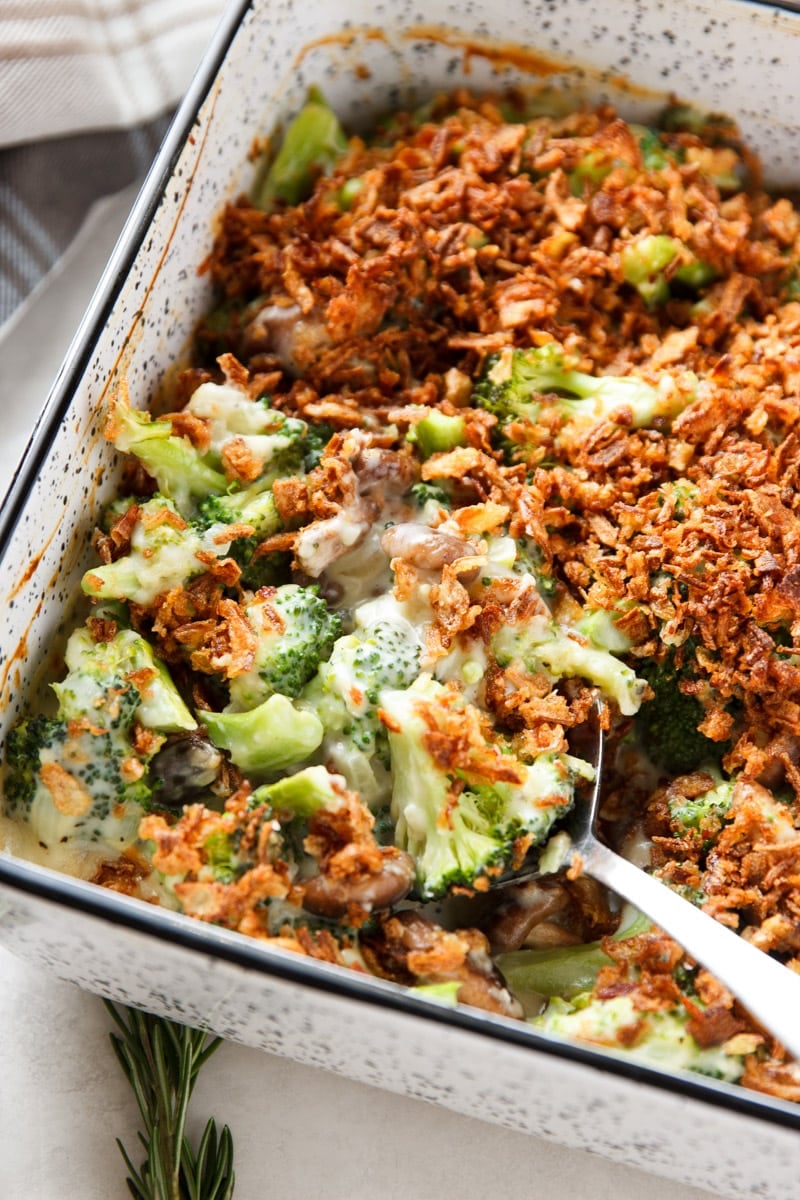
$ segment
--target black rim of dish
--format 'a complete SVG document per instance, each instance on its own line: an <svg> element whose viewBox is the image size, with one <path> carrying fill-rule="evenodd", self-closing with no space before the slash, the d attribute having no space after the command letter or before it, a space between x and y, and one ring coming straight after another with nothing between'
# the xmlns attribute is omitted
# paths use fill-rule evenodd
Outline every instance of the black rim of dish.
<svg viewBox="0 0 800 1200"><path fill-rule="evenodd" d="M177 913L169 913L142 902L24 862L0 858L0 885L80 913L103 923L140 932L205 956L212 956L252 973L274 976L317 991L345 997L473 1032L510 1045L537 1051L722 1108L777 1125L800 1130L800 1108L794 1104L751 1093L739 1086L688 1073L676 1074L574 1043L551 1039L524 1023L463 1007L451 1008L418 997L399 986L334 965L274 950L240 934L210 927ZM0 917L0 943L2 939L2 921Z"/></svg>

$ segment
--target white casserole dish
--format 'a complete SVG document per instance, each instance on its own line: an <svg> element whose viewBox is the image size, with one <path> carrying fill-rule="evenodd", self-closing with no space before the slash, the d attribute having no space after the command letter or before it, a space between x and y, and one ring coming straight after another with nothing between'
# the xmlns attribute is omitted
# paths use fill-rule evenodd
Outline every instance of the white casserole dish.
<svg viewBox="0 0 800 1200"><path fill-rule="evenodd" d="M0 659L3 735L25 707L90 560L89 537L96 511L115 492L114 454L102 441L103 403L115 381L126 379L134 403L144 404L160 387L165 371L185 352L196 320L209 305L208 285L196 269L210 247L214 220L225 200L250 187L256 167L248 158L253 143L298 108L310 84L320 84L345 123L462 82L475 89L531 80L549 56L575 68L550 77L551 85L616 99L627 115L655 109L665 91L734 115L764 159L770 181L796 184L795 63L800 40L800 15L741 0L673 4L668 15L651 0L591 6L583 0L475 0L464 8L431 0L424 29L414 5L334 1L297 11L290 0L233 3L165 143L57 381L0 515L0 548L6 620ZM211 1028L227 1037L518 1129L538 1134L733 1197L788 1197L796 1189L794 1152L800 1115L796 1107L696 1077L663 1074L593 1051L563 1046L517 1023L469 1010L439 1009L389 984L286 954L36 866L0 852L0 938L11 950L94 992ZM497 29L508 43L531 46L531 55L514 55L485 41Z"/></svg>

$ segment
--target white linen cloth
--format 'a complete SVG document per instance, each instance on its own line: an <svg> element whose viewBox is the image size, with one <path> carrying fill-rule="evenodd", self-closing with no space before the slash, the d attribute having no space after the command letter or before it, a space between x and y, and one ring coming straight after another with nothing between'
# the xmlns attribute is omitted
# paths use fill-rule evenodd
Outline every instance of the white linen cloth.
<svg viewBox="0 0 800 1200"><path fill-rule="evenodd" d="M8 145L92 129L131 128L174 106L188 83L220 15L222 0L0 0L0 144Z"/></svg>
<svg viewBox="0 0 800 1200"><path fill-rule="evenodd" d="M163 137L169 114L183 94L220 17L224 0L0 0L0 327L47 274L75 236L94 202L127 186L144 175Z"/></svg>

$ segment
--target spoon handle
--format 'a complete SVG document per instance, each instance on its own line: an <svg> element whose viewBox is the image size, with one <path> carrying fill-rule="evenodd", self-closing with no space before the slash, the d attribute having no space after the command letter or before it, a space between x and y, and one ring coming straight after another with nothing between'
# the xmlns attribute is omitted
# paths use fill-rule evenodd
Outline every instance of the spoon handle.
<svg viewBox="0 0 800 1200"><path fill-rule="evenodd" d="M677 941L689 955L719 979L762 1026L779 1039L792 1056L800 1060L800 976L751 944L660 882L598 841L593 840L580 848L585 872L631 903Z"/></svg>

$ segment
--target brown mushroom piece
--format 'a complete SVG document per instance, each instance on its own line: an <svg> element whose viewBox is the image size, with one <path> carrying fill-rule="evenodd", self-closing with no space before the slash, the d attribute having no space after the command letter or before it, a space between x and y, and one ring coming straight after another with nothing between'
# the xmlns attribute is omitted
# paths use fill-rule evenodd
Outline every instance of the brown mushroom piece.
<svg viewBox="0 0 800 1200"><path fill-rule="evenodd" d="M314 915L335 919L343 916L354 906L371 913L385 911L404 898L410 892L414 879L414 862L410 855L393 847L382 847L381 852L381 867L377 872L365 873L343 877L334 877L322 873L304 883L303 907Z"/></svg>
<svg viewBox="0 0 800 1200"><path fill-rule="evenodd" d="M800 739L793 732L783 732L765 747L760 756L763 764L755 777L757 782L771 790L781 787L792 770L800 765Z"/></svg>
<svg viewBox="0 0 800 1200"><path fill-rule="evenodd" d="M493 953L498 954L517 950L523 945L533 929L538 925L545 922L550 923L550 918L565 911L571 903L567 890L557 883L532 880L508 890L508 895L483 925Z"/></svg>
<svg viewBox="0 0 800 1200"><path fill-rule="evenodd" d="M208 739L195 732L171 736L152 758L149 769L151 777L160 785L158 796L161 803L168 807L180 808L187 799L208 788L215 782L223 762L223 755Z"/></svg>
<svg viewBox="0 0 800 1200"><path fill-rule="evenodd" d="M437 570L461 558L473 556L476 549L460 537L416 523L408 522L393 525L387 528L381 537L381 545L390 558L402 558L421 570Z"/></svg>
<svg viewBox="0 0 800 1200"><path fill-rule="evenodd" d="M276 356L286 371L295 376L300 376L318 352L331 346L331 339L322 320L313 313L303 314L298 305L287 298L285 304L272 300L256 312L243 329L240 351L246 359L258 353L269 351Z"/></svg>
<svg viewBox="0 0 800 1200"><path fill-rule="evenodd" d="M360 945L367 965L377 975L408 986L446 982L458 982L457 999L461 1003L515 1019L522 1019L525 1011L509 990L491 958L487 939L478 929L460 928L456 931L447 930L420 912L408 909L383 918L377 931L362 934Z"/></svg>
<svg viewBox="0 0 800 1200"><path fill-rule="evenodd" d="M619 914L610 908L606 889L596 881L585 875L572 880L562 876L531 880L503 891L501 901L496 910L483 921L481 926L488 939L494 954L508 953L522 948L539 949L585 943L614 932L618 928Z"/></svg>

